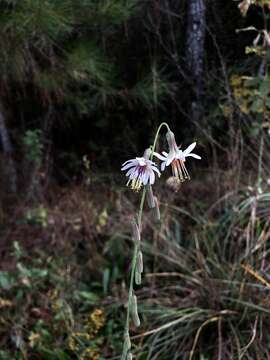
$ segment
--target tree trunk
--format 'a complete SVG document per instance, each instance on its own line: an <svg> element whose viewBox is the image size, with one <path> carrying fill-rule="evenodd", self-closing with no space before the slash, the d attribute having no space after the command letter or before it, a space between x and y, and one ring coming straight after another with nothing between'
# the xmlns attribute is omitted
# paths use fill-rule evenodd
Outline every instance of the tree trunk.
<svg viewBox="0 0 270 360"><path fill-rule="evenodd" d="M13 150L9 135L8 130L6 126L5 117L1 105L0 107L0 138L2 145L4 156L6 160L6 172L7 170L9 188L12 193L16 193L17 189L17 175L16 168L13 157Z"/></svg>
<svg viewBox="0 0 270 360"><path fill-rule="evenodd" d="M202 112L201 105L201 101L203 90L204 55L205 51L204 44L205 40L206 24L206 9L205 0L188 0L188 17L187 40L186 55L187 63L193 82L193 86L194 98L192 102L192 120L196 122L198 121L200 117Z"/></svg>

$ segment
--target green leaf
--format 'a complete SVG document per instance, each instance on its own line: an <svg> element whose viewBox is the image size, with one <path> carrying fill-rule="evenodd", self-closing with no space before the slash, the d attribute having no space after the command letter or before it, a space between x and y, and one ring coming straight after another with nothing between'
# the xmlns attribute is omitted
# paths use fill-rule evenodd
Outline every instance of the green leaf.
<svg viewBox="0 0 270 360"><path fill-rule="evenodd" d="M47 348L43 347L40 347L39 350L42 355L42 359L45 360L49 360L53 359L58 360L70 360L70 356L69 355L65 353L65 351L59 348L58 348L51 350Z"/></svg>
<svg viewBox="0 0 270 360"><path fill-rule="evenodd" d="M262 99L258 98L256 100L255 98L255 102L254 100L251 106L251 111L259 113L262 113L264 109L264 103Z"/></svg>
<svg viewBox="0 0 270 360"><path fill-rule="evenodd" d="M103 293L106 295L108 292L109 283L110 279L110 269L108 268L106 268L103 273Z"/></svg>
<svg viewBox="0 0 270 360"><path fill-rule="evenodd" d="M251 87L257 87L259 86L261 82L261 78L259 77L252 77L254 78L250 78L246 80L245 80L244 84L246 85L244 86Z"/></svg>
<svg viewBox="0 0 270 360"><path fill-rule="evenodd" d="M76 291L75 295L76 294L79 298L86 300L91 304L96 304L100 299L98 295L92 292L88 291Z"/></svg>
<svg viewBox="0 0 270 360"><path fill-rule="evenodd" d="M259 88L259 90L262 96L264 97L268 95L270 91L270 79L265 78L262 82Z"/></svg>

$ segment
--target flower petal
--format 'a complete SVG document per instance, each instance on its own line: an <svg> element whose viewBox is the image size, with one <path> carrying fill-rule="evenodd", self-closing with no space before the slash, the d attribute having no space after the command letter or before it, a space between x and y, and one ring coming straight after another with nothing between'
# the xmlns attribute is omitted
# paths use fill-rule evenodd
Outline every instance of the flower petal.
<svg viewBox="0 0 270 360"><path fill-rule="evenodd" d="M152 170L156 172L158 175L159 177L161 174L158 168L156 167L152 167Z"/></svg>
<svg viewBox="0 0 270 360"><path fill-rule="evenodd" d="M196 146L196 142L192 143L191 145L189 145L187 149L183 151L184 155L185 156L189 154L195 147Z"/></svg>
<svg viewBox="0 0 270 360"><path fill-rule="evenodd" d="M122 165L122 167L126 165L128 163L136 161L136 159L132 159L125 161Z"/></svg>
<svg viewBox="0 0 270 360"><path fill-rule="evenodd" d="M186 155L186 157L190 157L189 156L197 159L201 159L201 156L198 155L193 153L188 153L190 154Z"/></svg>
<svg viewBox="0 0 270 360"><path fill-rule="evenodd" d="M161 171L164 171L166 166L166 161L164 161L163 163L162 161L161 167Z"/></svg>
<svg viewBox="0 0 270 360"><path fill-rule="evenodd" d="M175 158L175 154L173 153L169 153L168 158L167 156L166 166L169 166Z"/></svg>
<svg viewBox="0 0 270 360"><path fill-rule="evenodd" d="M137 165L131 162L127 164L121 168L121 171L124 171L132 167L135 167Z"/></svg>
<svg viewBox="0 0 270 360"><path fill-rule="evenodd" d="M148 160L147 162L147 166L151 167L150 168L154 166L157 167L157 165L154 161Z"/></svg>
<svg viewBox="0 0 270 360"><path fill-rule="evenodd" d="M153 171L151 171L150 174L150 184L153 185L155 181L155 175Z"/></svg>
<svg viewBox="0 0 270 360"><path fill-rule="evenodd" d="M152 154L161 160L165 160L165 157L161 155L158 153L155 152Z"/></svg>
<svg viewBox="0 0 270 360"><path fill-rule="evenodd" d="M130 168L126 174L126 176L130 176L130 178L137 177L137 171L138 173L137 168L131 168L131 170Z"/></svg>
<svg viewBox="0 0 270 360"><path fill-rule="evenodd" d="M144 175L143 175L141 180L144 185L148 185L147 184L149 180L150 175L148 171L146 171Z"/></svg>

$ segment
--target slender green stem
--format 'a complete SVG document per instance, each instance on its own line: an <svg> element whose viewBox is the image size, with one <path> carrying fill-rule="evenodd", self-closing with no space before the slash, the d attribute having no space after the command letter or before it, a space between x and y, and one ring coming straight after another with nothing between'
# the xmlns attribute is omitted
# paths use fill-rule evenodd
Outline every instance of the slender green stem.
<svg viewBox="0 0 270 360"><path fill-rule="evenodd" d="M168 131L170 131L170 129L167 123L163 122L163 124L162 122L157 130L154 141L153 145L151 147L152 152L151 153L150 160L152 160L158 138L160 131L163 126L166 126Z"/></svg>
<svg viewBox="0 0 270 360"><path fill-rule="evenodd" d="M139 243L135 242L133 255L132 262L131 272L129 288L128 301L127 316L126 323L126 327L125 329L127 333L129 329L130 307L130 303L133 293L133 288L134 280L136 265L137 254L139 249ZM138 224L139 230L141 227L141 221L145 199L146 191L146 187L144 187L143 190L141 199L140 204L138 218Z"/></svg>
<svg viewBox="0 0 270 360"><path fill-rule="evenodd" d="M125 333L129 333L130 314L130 310L131 300L133 293L133 289L136 266L137 255L140 247L140 245L138 242L135 242L134 247L131 270L130 279L128 298L128 302L127 313L125 328ZM142 193L137 220L137 224L139 228L139 231L141 231L142 217L143 211L146 195L146 186L144 186ZM150 161L151 159L152 161L159 134L163 126L166 126L168 131L170 131L170 129L167 123L163 122L158 128L155 136L153 145L150 147L151 149Z"/></svg>

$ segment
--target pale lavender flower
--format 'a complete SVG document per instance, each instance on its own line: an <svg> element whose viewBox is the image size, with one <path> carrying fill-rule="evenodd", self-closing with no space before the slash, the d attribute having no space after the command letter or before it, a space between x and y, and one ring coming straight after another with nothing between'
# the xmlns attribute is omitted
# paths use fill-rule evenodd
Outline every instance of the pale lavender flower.
<svg viewBox="0 0 270 360"><path fill-rule="evenodd" d="M191 179L185 165L186 157L192 157L197 159L201 159L200 156L191 152L196 146L196 141L187 147L187 149L183 151L177 146L173 132L169 131L166 135L167 140L169 147L169 153L163 151L161 155L157 153L154 153L154 156L158 157L162 162L161 166L161 170L164 171L165 167L171 165L172 167L173 176L182 182L186 179Z"/></svg>
<svg viewBox="0 0 270 360"><path fill-rule="evenodd" d="M147 149L143 157L137 157L134 159L129 160L123 163L121 170L123 171L127 170L126 176L130 177L127 183L127 186L131 186L132 190L139 191L142 185L150 184L150 185L154 184L155 180L155 175L160 176L160 172L157 166L153 161L149 160L149 153L150 149Z"/></svg>

